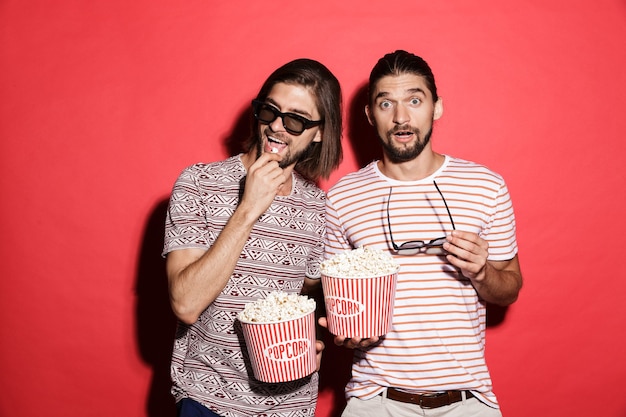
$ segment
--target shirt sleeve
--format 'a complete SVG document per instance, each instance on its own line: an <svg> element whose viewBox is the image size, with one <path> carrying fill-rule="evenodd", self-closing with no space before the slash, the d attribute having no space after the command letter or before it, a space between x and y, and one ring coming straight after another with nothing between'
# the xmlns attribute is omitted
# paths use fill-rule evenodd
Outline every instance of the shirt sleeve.
<svg viewBox="0 0 626 417"><path fill-rule="evenodd" d="M192 248L208 249L211 237L208 228L205 205L194 174L193 167L189 167L184 170L175 182L166 215L163 256L174 250Z"/></svg>
<svg viewBox="0 0 626 417"><path fill-rule="evenodd" d="M517 253L518 249L516 239L516 225L514 212L512 202L506 184L502 182L494 201L494 208L487 227L480 236L489 242L489 260L496 261L512 259Z"/></svg>
<svg viewBox="0 0 626 417"><path fill-rule="evenodd" d="M330 198L327 198L326 203L326 227L324 243L324 259L328 259L337 254L348 250L353 249L350 243L346 238L346 234L341 222L338 211L334 207Z"/></svg>

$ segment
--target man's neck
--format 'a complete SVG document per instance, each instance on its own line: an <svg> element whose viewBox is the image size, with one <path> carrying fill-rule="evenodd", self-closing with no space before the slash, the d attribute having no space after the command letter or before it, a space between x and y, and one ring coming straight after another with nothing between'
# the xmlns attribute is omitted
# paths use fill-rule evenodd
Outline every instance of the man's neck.
<svg viewBox="0 0 626 417"><path fill-rule="evenodd" d="M416 158L412 160L403 162L392 162L385 154L378 164L379 170L386 176L393 179L401 181L418 181L431 175L439 169L443 164L445 159L444 155L430 151L431 152L423 152Z"/></svg>

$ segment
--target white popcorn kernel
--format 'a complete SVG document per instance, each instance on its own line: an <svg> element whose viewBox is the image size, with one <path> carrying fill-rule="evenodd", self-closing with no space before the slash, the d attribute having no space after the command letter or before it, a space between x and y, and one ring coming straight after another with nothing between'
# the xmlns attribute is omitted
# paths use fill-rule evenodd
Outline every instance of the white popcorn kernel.
<svg viewBox="0 0 626 417"><path fill-rule="evenodd" d="M250 303L246 304L244 310L240 312L238 316L239 320L248 322L269 323L293 319L301 317L315 310L316 305L315 300L309 298L305 296L293 293L287 293L280 291L270 293L265 299L260 299Z"/></svg>
<svg viewBox="0 0 626 417"><path fill-rule="evenodd" d="M324 275L335 277L369 277L387 275L397 272L399 266L390 254L386 252L368 247L361 247L338 254L329 259L321 263L321 270Z"/></svg>

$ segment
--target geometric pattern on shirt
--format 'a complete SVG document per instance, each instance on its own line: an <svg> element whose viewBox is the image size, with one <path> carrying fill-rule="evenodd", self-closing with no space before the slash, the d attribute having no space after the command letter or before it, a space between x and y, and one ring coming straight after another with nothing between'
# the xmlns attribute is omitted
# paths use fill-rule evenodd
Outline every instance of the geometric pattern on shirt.
<svg viewBox="0 0 626 417"><path fill-rule="evenodd" d="M279 290L295 293L300 292L303 276L318 277L323 248L325 194L317 187L294 173L294 185L292 195L284 197L279 196L255 225L246 243L234 272L222 292L193 325L181 327L175 342L172 357L173 394L177 400L184 397L192 398L226 417L236 417L257 414L279 417L313 417L317 393L317 374L299 381L283 384L271 384L259 383L250 378L250 368L246 353L242 348L242 337L235 324L237 315L247 302L266 296L270 291ZM239 198L240 184L246 172L238 156L208 164L197 164L185 169L174 184L166 219L166 229L163 253L182 248L208 248L215 240L235 209Z"/></svg>

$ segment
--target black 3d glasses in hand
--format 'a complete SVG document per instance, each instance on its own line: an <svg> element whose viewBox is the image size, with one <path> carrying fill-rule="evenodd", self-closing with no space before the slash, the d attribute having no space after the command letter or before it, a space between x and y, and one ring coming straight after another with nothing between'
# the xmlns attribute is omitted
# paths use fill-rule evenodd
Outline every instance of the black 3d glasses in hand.
<svg viewBox="0 0 626 417"><path fill-rule="evenodd" d="M300 115L293 113L285 113L281 112L275 107L267 103L257 100L253 100L252 103L254 115L257 120L262 123L267 124L274 122L279 116L282 120L283 126L287 132L293 135L300 135L307 129L317 126L323 123L323 120L310 120Z"/></svg>
<svg viewBox="0 0 626 417"><path fill-rule="evenodd" d="M398 245L393 239L390 218L390 211L389 209L392 192L392 188L390 188L387 203L387 216L389 232L389 235L393 249L400 255L413 255L422 252L429 254L440 255L445 255L446 253L442 246L446 241L446 237L441 237L427 242L420 240L409 241ZM435 181L432 182L434 184L445 205L453 230L456 230L455 225L446 201Z"/></svg>

